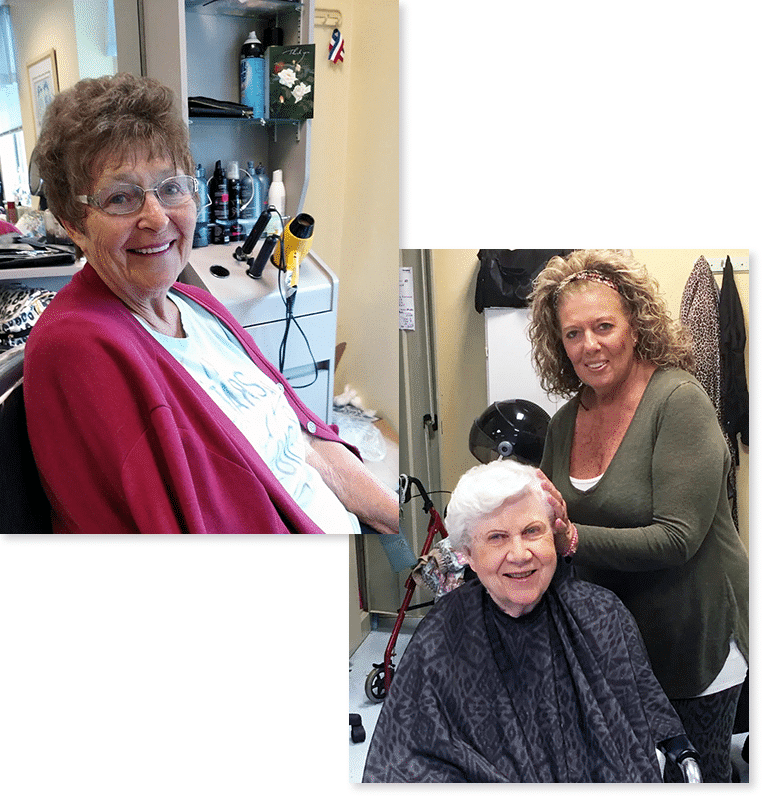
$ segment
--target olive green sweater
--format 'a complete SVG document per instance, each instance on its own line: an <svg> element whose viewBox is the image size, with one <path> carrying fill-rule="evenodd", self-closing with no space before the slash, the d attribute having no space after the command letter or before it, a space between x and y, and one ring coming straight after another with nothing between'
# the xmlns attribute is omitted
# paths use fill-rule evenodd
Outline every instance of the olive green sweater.
<svg viewBox="0 0 777 800"><path fill-rule="evenodd" d="M570 400L552 417L541 467L566 500L570 519L579 527L579 546L574 561L578 577L614 590L637 620L656 676L671 699L694 697L706 689L724 665L732 636L748 660L748 559L733 522L727 498L726 479L731 460L712 403L700 384L687 372L671 369L654 372L623 440L597 486L583 493L569 482L570 453L578 404L577 398Z"/></svg>

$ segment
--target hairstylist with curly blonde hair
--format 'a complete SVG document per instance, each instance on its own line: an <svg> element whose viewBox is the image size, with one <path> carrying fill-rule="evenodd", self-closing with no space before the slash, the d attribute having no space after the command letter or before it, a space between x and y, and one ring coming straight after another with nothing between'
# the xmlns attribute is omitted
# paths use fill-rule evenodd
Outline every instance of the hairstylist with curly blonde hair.
<svg viewBox="0 0 777 800"><path fill-rule="evenodd" d="M691 343L685 330L670 317L655 282L627 251L586 250L551 259L534 283L530 333L535 367L546 392L570 398L551 420L541 467L548 480L546 487L555 509L558 551L573 552L578 577L612 589L636 618L657 677L679 714L691 740L702 755L701 765L704 782L731 781L730 742L737 701L746 674L748 653L748 559L731 517L725 486L731 459L712 402L692 374Z"/></svg>

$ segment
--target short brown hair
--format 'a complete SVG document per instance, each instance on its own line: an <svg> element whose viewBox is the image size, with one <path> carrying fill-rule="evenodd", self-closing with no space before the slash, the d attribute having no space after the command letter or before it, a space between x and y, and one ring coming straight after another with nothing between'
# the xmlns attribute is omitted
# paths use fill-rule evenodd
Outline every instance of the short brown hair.
<svg viewBox="0 0 777 800"><path fill-rule="evenodd" d="M171 158L174 167L190 175L194 173L194 162L190 151L188 130L175 105L172 91L155 80L123 73L117 75L84 79L55 97L46 112L40 136L34 154L43 183L43 193L54 216L82 232L87 207L75 199L75 195L91 193L96 178L110 161L118 162L137 149L146 149L150 158Z"/></svg>
<svg viewBox="0 0 777 800"><path fill-rule="evenodd" d="M655 281L629 251L613 250L578 250L565 257L557 256L551 259L534 281L531 298L532 306L529 334L532 345L532 359L543 389L550 394L571 397L583 386L565 351L559 328L556 307L559 297L576 290L579 284L587 284L586 280L567 282L560 286L570 275L588 270L598 272L617 285L626 314L637 337L635 357L661 367L678 367L692 372L693 366L692 340L686 328L671 317Z"/></svg>

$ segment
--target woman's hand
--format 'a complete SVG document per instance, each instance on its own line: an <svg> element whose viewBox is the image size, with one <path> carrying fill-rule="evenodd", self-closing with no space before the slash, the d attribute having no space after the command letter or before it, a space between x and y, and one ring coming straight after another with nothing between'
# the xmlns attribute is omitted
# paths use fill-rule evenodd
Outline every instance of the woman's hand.
<svg viewBox="0 0 777 800"><path fill-rule="evenodd" d="M575 528L568 518L566 504L561 494L541 470L537 470L542 485L555 516L553 527L555 543L557 552L564 555L569 554L575 535Z"/></svg>
<svg viewBox="0 0 777 800"><path fill-rule="evenodd" d="M340 443L312 437L308 432L303 429L303 434L306 444L306 462L317 470L326 484L334 493L347 509L379 533L399 533L399 504L397 494L381 481L374 477L364 465L350 450Z"/></svg>

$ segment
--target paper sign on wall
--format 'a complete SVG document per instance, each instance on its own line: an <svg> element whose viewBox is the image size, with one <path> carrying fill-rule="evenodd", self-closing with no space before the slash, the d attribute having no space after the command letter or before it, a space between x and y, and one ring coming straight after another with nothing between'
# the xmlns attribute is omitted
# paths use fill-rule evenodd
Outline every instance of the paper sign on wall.
<svg viewBox="0 0 777 800"><path fill-rule="evenodd" d="M415 330L415 317L413 284L413 274L412 267L407 267L401 266L399 277L399 326L400 330Z"/></svg>

